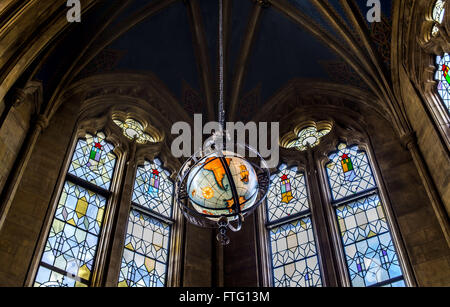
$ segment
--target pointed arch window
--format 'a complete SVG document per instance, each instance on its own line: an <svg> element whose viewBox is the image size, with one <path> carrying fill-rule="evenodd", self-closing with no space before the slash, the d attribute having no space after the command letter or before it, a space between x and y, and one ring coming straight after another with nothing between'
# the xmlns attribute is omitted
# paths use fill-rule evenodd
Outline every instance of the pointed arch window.
<svg viewBox="0 0 450 307"><path fill-rule="evenodd" d="M301 170L301 166L288 168L286 164L281 164L276 173L272 175L265 208L260 208L265 214L265 224L262 228L266 242L261 241L262 247L263 262L268 262L272 269L266 273L266 285L281 287L307 287L335 285L346 285L356 287L403 287L407 285L403 264L398 254L399 244L391 231L390 218L386 213L383 194L378 184L370 157L362 147L340 142L332 152L325 151L326 146L312 146L303 150L297 147L291 147L301 154L303 163L308 163L308 173ZM316 191L311 196L308 191Z"/></svg>
<svg viewBox="0 0 450 307"><path fill-rule="evenodd" d="M70 287L74 286L85 287L91 284L99 241L101 234L107 204L111 193L110 189L116 163L116 156L113 151L115 146L106 141L105 133L99 132L95 135L86 134L85 138L80 138L77 142L59 199L46 242L34 283L35 286L63 286Z"/></svg>
<svg viewBox="0 0 450 307"><path fill-rule="evenodd" d="M93 286L160 287L179 284L179 266L175 259L181 251L181 244L176 243L182 239L182 231L175 222L180 218L180 212L173 209L174 184L170 178L171 174L158 157L149 162L143 157L159 155L162 149L154 144L162 141L162 133L143 119L139 121L134 119L136 114L150 116L137 108L135 113L112 110L104 115L104 121L101 129L108 132L84 133L99 128L94 126L98 121L93 122L90 117L78 121L76 136L73 140L73 151L69 153L66 164L67 170L62 174L59 182L60 190L55 192L54 201L47 218L49 222L39 240L40 244L36 251L38 256L33 260L32 269L26 282L30 285L46 287L88 287Z"/></svg>
<svg viewBox="0 0 450 307"><path fill-rule="evenodd" d="M320 269L310 210L310 203L305 180L305 175L295 167L289 168L284 164L281 164L277 173L271 176L271 186L268 192L266 205L267 219L267 228L269 239L269 246L271 257L273 285L277 287L316 287L322 285Z"/></svg>
<svg viewBox="0 0 450 307"><path fill-rule="evenodd" d="M146 161L144 165L137 168L132 199L132 207L129 215L127 232L124 247L118 285L122 287L161 287L166 285L169 254L169 245L172 225L174 224L172 217L173 193L174 185L169 177L170 173L162 167L162 163L158 158L152 162Z"/></svg>
<svg viewBox="0 0 450 307"><path fill-rule="evenodd" d="M332 199L331 203L334 209L341 238L351 285L356 287L377 286L405 286L403 275L388 223L372 170L366 153L355 146L350 146L342 143L337 146L337 151L330 154L326 169Z"/></svg>

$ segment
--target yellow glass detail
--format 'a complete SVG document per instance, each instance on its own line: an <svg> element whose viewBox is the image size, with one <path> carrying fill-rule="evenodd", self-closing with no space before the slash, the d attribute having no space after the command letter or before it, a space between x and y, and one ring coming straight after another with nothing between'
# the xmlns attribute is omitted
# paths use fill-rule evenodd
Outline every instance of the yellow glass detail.
<svg viewBox="0 0 450 307"><path fill-rule="evenodd" d="M300 222L301 227L306 230L307 230L307 226L308 227L306 223L302 220Z"/></svg>
<svg viewBox="0 0 450 307"><path fill-rule="evenodd" d="M145 259L144 263L146 268L149 273L150 273L154 270L155 266L155 260L150 258L145 257Z"/></svg>
<svg viewBox="0 0 450 307"><path fill-rule="evenodd" d="M78 275L79 277L84 279L89 280L90 275L91 273L89 269L87 268L86 264L81 267L80 267L78 271Z"/></svg>
<svg viewBox="0 0 450 307"><path fill-rule="evenodd" d="M85 197L81 197L77 202L75 210L78 217L79 218L83 217L86 214L88 206L88 203Z"/></svg>
<svg viewBox="0 0 450 307"><path fill-rule="evenodd" d="M66 222L72 225L75 226L76 226L76 224L74 220L75 219L71 219Z"/></svg>
<svg viewBox="0 0 450 307"><path fill-rule="evenodd" d="M104 210L104 208L99 208L97 213L97 217L96 220L99 226L101 226Z"/></svg>
<svg viewBox="0 0 450 307"><path fill-rule="evenodd" d="M85 288L88 287L86 284L76 281L75 286L76 287L81 287Z"/></svg>
<svg viewBox="0 0 450 307"><path fill-rule="evenodd" d="M123 281L122 281L118 283L118 287L128 287L128 285L125 280Z"/></svg>
<svg viewBox="0 0 450 307"><path fill-rule="evenodd" d="M289 203L293 198L292 193L291 191L287 192L282 194L282 198L281 202L285 203Z"/></svg>

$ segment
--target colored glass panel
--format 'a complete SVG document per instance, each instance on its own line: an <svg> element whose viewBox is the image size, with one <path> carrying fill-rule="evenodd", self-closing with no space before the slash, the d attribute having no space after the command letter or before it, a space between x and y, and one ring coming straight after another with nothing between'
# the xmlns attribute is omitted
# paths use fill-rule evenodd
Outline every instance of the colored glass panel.
<svg viewBox="0 0 450 307"><path fill-rule="evenodd" d="M338 147L338 151L329 155L330 162L326 166L331 194L332 194L333 200L339 200L348 196L354 195L372 188L376 187L376 185L366 153L358 150L357 146L348 146L344 144L340 144Z"/></svg>
<svg viewBox="0 0 450 307"><path fill-rule="evenodd" d="M85 139L79 139L77 143L69 169L69 173L79 178L89 182L101 188L108 190L110 187L116 161L116 157L113 152L114 146L105 141L105 136L101 131L94 136L87 133Z"/></svg>
<svg viewBox="0 0 450 307"><path fill-rule="evenodd" d="M322 285L317 253L313 232L311 219L308 216L300 219L287 223L269 230L270 242L272 257L274 286L279 287L316 287Z"/></svg>
<svg viewBox="0 0 450 307"><path fill-rule="evenodd" d="M394 246L385 215L381 202L377 194L372 194L336 208L336 213L347 264L349 274L352 285L356 287L361 287L374 285L395 278L401 277L402 273L397 254Z"/></svg>
<svg viewBox="0 0 450 307"><path fill-rule="evenodd" d="M135 210L131 210L128 222L128 226L118 285L124 287L161 287L165 286L170 235L170 227L169 225Z"/></svg>
<svg viewBox="0 0 450 307"><path fill-rule="evenodd" d="M172 212L173 184L169 177L170 173L166 170L162 168L162 162L155 158L154 162L145 161L144 165L137 168L136 178L134 188L132 201L137 204L147 209L149 209L167 217L171 217Z"/></svg>
<svg viewBox="0 0 450 307"><path fill-rule="evenodd" d="M296 169L298 168L288 168L284 165L280 165L279 172L271 176L271 185L267 197L267 209L268 221L271 222L282 218L287 217L306 210L309 208L309 203L304 174Z"/></svg>
<svg viewBox="0 0 450 307"><path fill-rule="evenodd" d="M106 204L106 199L99 195L82 187L66 181L63 189L44 250L41 261L41 265L35 283L36 286L40 286L59 282L65 286L76 286L88 285L92 274L100 231L103 221L104 212ZM62 279L61 276L67 276Z"/></svg>
<svg viewBox="0 0 450 307"><path fill-rule="evenodd" d="M450 112L450 76L449 72L450 62L450 56L447 52L442 56L437 56L436 61L437 71L436 69L435 78L437 82L437 89L438 93L441 98L446 110Z"/></svg>

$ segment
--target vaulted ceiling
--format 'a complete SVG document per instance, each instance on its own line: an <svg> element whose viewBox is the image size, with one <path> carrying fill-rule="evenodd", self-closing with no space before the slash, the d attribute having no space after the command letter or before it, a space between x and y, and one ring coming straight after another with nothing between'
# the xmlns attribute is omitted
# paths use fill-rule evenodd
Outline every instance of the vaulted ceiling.
<svg viewBox="0 0 450 307"><path fill-rule="evenodd" d="M365 17L369 8L366 0L224 0L225 44L225 69L226 111L229 119L238 120L248 119L292 79L316 80L351 85L374 93L374 97L390 95L389 79L391 22L391 0L382 0L382 23L368 23ZM100 1L82 16L82 22L73 26L46 49L29 69L29 76L42 80L44 84L45 101L52 104L73 81L97 73L124 71L152 73L158 77L189 114L202 111L209 119L217 118L218 41L219 0L125 0L121 1Z"/></svg>

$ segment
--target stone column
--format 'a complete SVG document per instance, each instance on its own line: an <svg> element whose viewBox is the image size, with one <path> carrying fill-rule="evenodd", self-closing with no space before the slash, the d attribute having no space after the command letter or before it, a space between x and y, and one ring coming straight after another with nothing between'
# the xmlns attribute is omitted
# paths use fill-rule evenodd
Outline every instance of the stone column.
<svg viewBox="0 0 450 307"><path fill-rule="evenodd" d="M29 132L33 118L39 112L42 101L42 87L40 83L36 82L29 82L25 88L16 91L10 103L9 111L4 118L4 122L0 128L0 161L2 166L0 170L0 229L1 229L14 196L37 140L42 131L48 124L47 118L41 115L35 119L34 127Z"/></svg>
<svg viewBox="0 0 450 307"><path fill-rule="evenodd" d="M107 271L106 273L105 286L110 287L116 287L118 282L118 278L121 266L121 257L124 246L126 231L127 233L128 218L131 208L132 197L137 164L136 161L136 144L135 142L131 145L131 149L126 164L126 168L125 175L118 204L114 221L115 227L113 235L111 237L113 241L110 248L108 263L105 267Z"/></svg>
<svg viewBox="0 0 450 307"><path fill-rule="evenodd" d="M311 202L310 208L313 225L317 240L317 250L321 250L320 259L323 278L323 282L326 286L333 287L339 286L339 279L338 279L336 266L334 261L337 257L330 239L332 237L328 227L322 227L323 225L327 225L328 223L326 216L327 209L326 206L332 206L324 198L322 192L328 187L320 184L320 180L318 176L318 169L315 161L319 160L315 156L313 151L311 148L307 150L307 155L308 163L306 164L307 180Z"/></svg>

